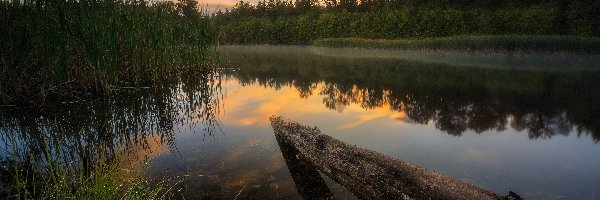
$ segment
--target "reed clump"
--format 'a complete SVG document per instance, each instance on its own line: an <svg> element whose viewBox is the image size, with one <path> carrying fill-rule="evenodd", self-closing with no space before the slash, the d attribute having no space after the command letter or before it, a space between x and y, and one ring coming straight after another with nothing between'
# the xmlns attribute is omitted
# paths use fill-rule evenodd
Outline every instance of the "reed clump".
<svg viewBox="0 0 600 200"><path fill-rule="evenodd" d="M198 7L195 1L188 0L178 1L178 3L117 0L80 0L36 1L27 0L23 1L0 1L0 89L0 102L14 102L24 98L37 100L41 100L53 95L65 96L77 93L108 92L111 87L128 86L137 86L161 82L164 78L193 70L204 70L208 65L211 49L217 41L216 32L207 16Z"/></svg>

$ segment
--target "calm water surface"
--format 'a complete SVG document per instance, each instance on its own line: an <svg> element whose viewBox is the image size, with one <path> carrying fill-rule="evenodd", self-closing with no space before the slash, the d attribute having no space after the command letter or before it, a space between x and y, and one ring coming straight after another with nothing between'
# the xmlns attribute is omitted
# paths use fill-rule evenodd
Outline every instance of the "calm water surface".
<svg viewBox="0 0 600 200"><path fill-rule="evenodd" d="M594 55L538 54L517 54L336 49L304 47L229 46L219 48L227 67L206 76L180 80L164 88L124 89L108 99L70 102L42 109L2 108L2 139L5 144L13 138L20 138L17 146L28 154L35 154L37 145L23 145L40 140L26 134L44 134L64 148L52 148L57 152L75 149L72 160L92 159L99 153L124 155L123 166L140 166L148 177L158 180L168 178L176 185L177 197L183 196L187 199L263 199L267 198L298 199L307 183L294 182L298 175L291 173L273 133L269 120L270 115L280 115L307 125L319 127L322 132L340 140L416 164L502 194L514 191L526 199L600 199L600 58ZM328 177L322 175L333 195L344 200L355 197ZM12 156L6 144L1 155L5 159Z"/></svg>

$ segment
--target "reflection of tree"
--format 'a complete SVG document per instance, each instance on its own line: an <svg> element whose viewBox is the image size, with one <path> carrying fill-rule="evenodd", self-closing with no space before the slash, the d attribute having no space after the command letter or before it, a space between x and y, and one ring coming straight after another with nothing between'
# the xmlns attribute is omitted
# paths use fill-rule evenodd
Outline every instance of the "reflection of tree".
<svg viewBox="0 0 600 200"><path fill-rule="evenodd" d="M428 107L424 103L428 102L423 100L428 100L428 97L426 96L421 100L417 100L415 96L407 94L404 98L405 99L396 99L393 101L399 101L402 106L403 104L404 111L406 112L407 116L414 120L415 122L420 123L427 123L434 117L437 112L436 110L433 110Z"/></svg>
<svg viewBox="0 0 600 200"><path fill-rule="evenodd" d="M323 99L323 102L327 108L338 111L339 112L343 112L346 106L350 104L352 100L351 97L357 96L354 91L351 85L344 85L326 84L321 90L319 94L325 96Z"/></svg>
<svg viewBox="0 0 600 200"><path fill-rule="evenodd" d="M504 131L509 123L516 130L528 132L530 138L549 138L555 135L565 135L574 129L580 133L591 134L596 141L600 140L600 105L593 102L600 102L600 71L584 71L574 72L494 69L488 68L456 67L439 64L418 63L402 60L378 59L339 58L314 55L309 50L301 49L290 50L266 49L251 52L246 50L229 49L224 52L234 66L243 69L234 75L244 84L256 83L277 88L293 84L304 98L318 90L326 107L341 112L350 104L357 104L366 109L376 108L389 105L392 110L405 112L410 119L418 123L434 123L437 128L450 134L459 136L466 131L481 133L488 130Z"/></svg>
<svg viewBox="0 0 600 200"><path fill-rule="evenodd" d="M58 100L54 102L46 102L47 105L6 109L0 111L0 149L4 154L0 154L0 161L27 163L34 165L32 169L42 170L55 168L59 166L75 173L88 173L92 170L96 163L102 160L111 160L121 152L130 153L126 149L134 148L149 149L148 138L158 138L158 142L162 145L168 145L171 149L176 151L175 142L175 127L179 124L184 124L192 126L203 126L204 134L211 135L215 128L219 127L217 116L219 102L220 84L219 80L214 78L213 72L203 72L191 78L171 81L155 87L142 89L122 88L115 88L111 95L99 97L91 96L77 100Z"/></svg>
<svg viewBox="0 0 600 200"><path fill-rule="evenodd" d="M555 135L568 135L572 129L572 126L569 121L564 115L560 114L556 116L547 116L537 113L524 114L526 115L514 116L511 122L511 126L517 130L522 131L526 130L530 138L534 139L539 138L545 139L550 138Z"/></svg>
<svg viewBox="0 0 600 200"><path fill-rule="evenodd" d="M299 93L301 98L308 98L308 97L313 95L313 93L312 93L316 88L317 86L318 85L309 81L303 80L295 80L293 84L297 89Z"/></svg>

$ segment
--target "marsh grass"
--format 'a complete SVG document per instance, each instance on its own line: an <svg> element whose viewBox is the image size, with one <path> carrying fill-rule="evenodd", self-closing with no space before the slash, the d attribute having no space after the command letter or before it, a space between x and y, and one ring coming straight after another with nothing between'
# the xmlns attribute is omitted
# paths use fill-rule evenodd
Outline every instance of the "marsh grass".
<svg viewBox="0 0 600 200"><path fill-rule="evenodd" d="M66 0L50 1L0 1L0 95L0 102L14 102L20 99L41 100L53 95L73 95L77 93L100 92L109 92L111 87L148 85L162 81L166 77L191 71L205 70L209 64L211 48L216 42L216 33L207 16L199 11L194 1L162 2L130 1L125 0L75 1Z"/></svg>
<svg viewBox="0 0 600 200"><path fill-rule="evenodd" d="M577 36L548 36L526 35L487 35L485 36L458 36L434 38L398 40L372 39L346 38L338 38L318 39L314 41L313 45L325 47L340 47L363 48L404 49L424 49L445 50L488 51L513 51L536 52L567 52L596 53L600 53L600 38L585 37Z"/></svg>
<svg viewBox="0 0 600 200"><path fill-rule="evenodd" d="M67 168L55 168L51 170L48 168L39 170L28 164L12 162L5 162L2 169L5 178L10 178L9 183L13 184L3 184L4 196L11 199L145 199L166 199L172 196L171 191L166 188L164 180L158 183L151 183L144 178L139 171L121 169L115 164L98 163L89 173L77 172L71 171Z"/></svg>

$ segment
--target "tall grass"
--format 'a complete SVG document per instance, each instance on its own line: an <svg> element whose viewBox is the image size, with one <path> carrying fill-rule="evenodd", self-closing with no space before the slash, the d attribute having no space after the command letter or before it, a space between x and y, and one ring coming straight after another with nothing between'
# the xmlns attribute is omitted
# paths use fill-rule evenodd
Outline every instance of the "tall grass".
<svg viewBox="0 0 600 200"><path fill-rule="evenodd" d="M334 47L380 48L389 49L431 49L454 50L473 50L496 51L546 51L569 52L583 52L596 53L600 52L600 38L595 38L576 36L547 36L525 35L490 35L488 36L457 36L437 38L413 39L388 40L382 39L339 38L318 39L313 42L314 46Z"/></svg>
<svg viewBox="0 0 600 200"><path fill-rule="evenodd" d="M163 2L130 1L122 0L102 0L98 1L82 0L34 1L0 1L0 88L0 100L5 102L23 98L43 99L50 95L63 95L78 92L107 92L112 86L133 86L161 82L163 78L192 70L205 69L211 45L216 44L216 32L206 15L199 13L195 1Z"/></svg>
<svg viewBox="0 0 600 200"><path fill-rule="evenodd" d="M165 199L171 196L172 193L165 186L165 182L154 183L152 184L136 171L120 169L115 162L107 164L103 162L98 162L88 174L81 171L72 171L72 168L54 168L54 170L38 169L33 165L26 163L19 163L15 161L7 161L2 163L3 167L0 171L7 180L3 180L4 197L11 199L138 199L142 200L151 199Z"/></svg>

